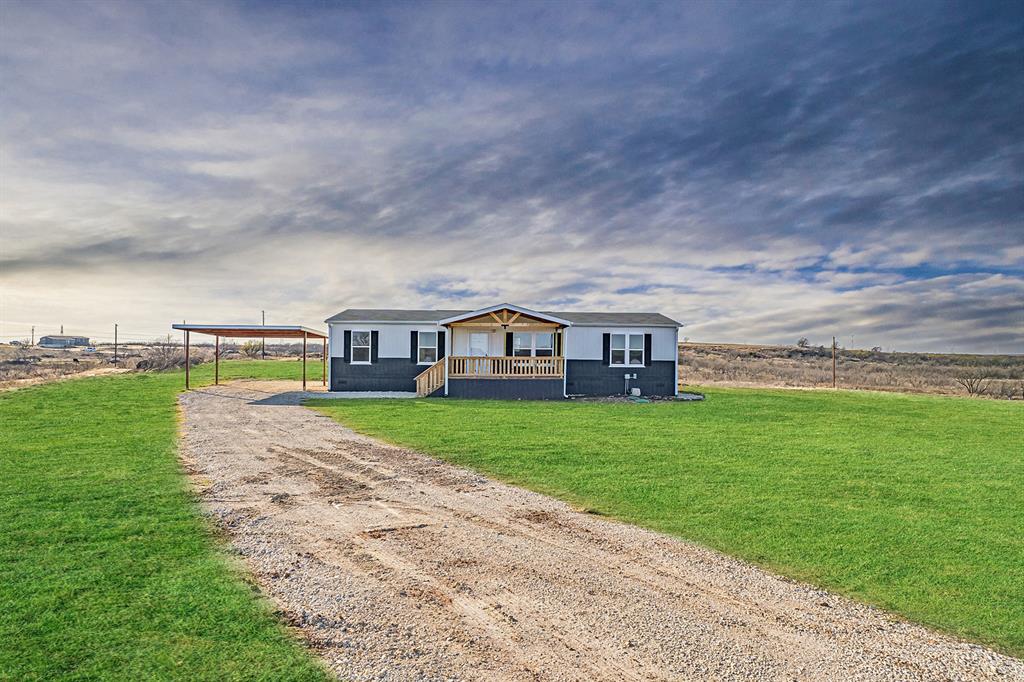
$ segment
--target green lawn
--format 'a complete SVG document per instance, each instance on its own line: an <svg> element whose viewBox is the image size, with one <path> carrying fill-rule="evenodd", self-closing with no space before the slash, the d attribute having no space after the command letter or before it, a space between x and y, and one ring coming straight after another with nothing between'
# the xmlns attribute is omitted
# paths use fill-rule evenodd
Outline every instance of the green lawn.
<svg viewBox="0 0 1024 682"><path fill-rule="evenodd" d="M858 392L712 389L704 403L606 404L431 400L399 401L313 401L314 407L360 431L416 448L607 515L699 542L798 579L821 585L925 623L1019 655L1024 653L1024 403Z"/></svg>
<svg viewBox="0 0 1024 682"><path fill-rule="evenodd" d="M276 620L269 604L260 599L202 517L176 460L177 413L174 400L184 381L181 372L73 380L0 394L0 605L0 679L206 679L327 680L324 670ZM300 377L299 362L224 362L221 376ZM195 384L210 382L213 368L207 365L195 370ZM321 368L310 365L317 379Z"/></svg>

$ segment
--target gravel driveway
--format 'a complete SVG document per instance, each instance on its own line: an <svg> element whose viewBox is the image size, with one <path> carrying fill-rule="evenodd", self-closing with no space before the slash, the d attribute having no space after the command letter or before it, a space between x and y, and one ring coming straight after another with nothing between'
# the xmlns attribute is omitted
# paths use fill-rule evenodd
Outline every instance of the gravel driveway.
<svg viewBox="0 0 1024 682"><path fill-rule="evenodd" d="M695 679L1024 680L1024 662L890 618L882 613L679 540L579 512L551 498L499 483L418 453L381 444L298 405L299 396L271 383L243 382L184 393L183 459L209 511L222 526L264 591L342 679L479 679L496 680Z"/></svg>

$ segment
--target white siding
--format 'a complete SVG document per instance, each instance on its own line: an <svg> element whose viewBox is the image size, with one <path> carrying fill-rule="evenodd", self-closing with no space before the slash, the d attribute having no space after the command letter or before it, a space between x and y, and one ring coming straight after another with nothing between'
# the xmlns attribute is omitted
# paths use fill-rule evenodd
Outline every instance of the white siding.
<svg viewBox="0 0 1024 682"><path fill-rule="evenodd" d="M330 353L332 357L343 357L347 351L344 347L344 332L354 330L378 331L378 357L385 358L409 358L410 354L411 331L444 331L443 328L428 324L413 325L405 324L375 323L336 323L329 326L330 345Z"/></svg>
<svg viewBox="0 0 1024 682"><path fill-rule="evenodd" d="M329 335L329 352L331 357L345 357L345 350L343 347L343 333L344 329L343 325L335 324L330 324L328 329Z"/></svg>
<svg viewBox="0 0 1024 682"><path fill-rule="evenodd" d="M574 327L566 329L565 352L567 359L586 360L603 360L603 333L650 333L652 337L652 361L674 361L676 356L677 340L677 330L673 328L653 327Z"/></svg>

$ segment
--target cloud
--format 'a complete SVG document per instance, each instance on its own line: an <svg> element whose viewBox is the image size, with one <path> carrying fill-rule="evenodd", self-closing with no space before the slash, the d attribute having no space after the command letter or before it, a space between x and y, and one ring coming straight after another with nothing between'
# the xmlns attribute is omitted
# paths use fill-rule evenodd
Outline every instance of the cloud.
<svg viewBox="0 0 1024 682"><path fill-rule="evenodd" d="M149 330L185 315L237 315L273 304L311 324L346 306L462 307L505 300L547 307L659 309L684 321L707 340L782 341L840 326L871 337L871 345L918 342L933 349L1024 350L1024 326L1008 293L986 303L971 292L986 282L1018 283L1024 267L1024 71L1024 12L1012 4L790 6L755 11L738 4L655 6L560 4L377 6L204 5L184 15L168 6L113 3L10 3L0 48L3 92L0 240L1 318L50 324L112 315L110 296L125 276L134 284L119 289L117 315ZM49 295L41 280L75 284L59 298ZM982 311L970 322L958 310ZM7 322L0 335L22 332Z"/></svg>

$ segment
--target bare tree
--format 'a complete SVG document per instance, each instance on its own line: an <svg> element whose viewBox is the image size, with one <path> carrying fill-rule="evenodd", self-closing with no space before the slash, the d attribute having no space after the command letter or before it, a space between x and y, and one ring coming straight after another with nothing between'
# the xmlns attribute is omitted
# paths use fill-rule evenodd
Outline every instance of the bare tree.
<svg viewBox="0 0 1024 682"><path fill-rule="evenodd" d="M965 389L970 397L984 394L988 389L991 381L991 377L984 373L976 372L965 372L954 377L955 382Z"/></svg>
<svg viewBox="0 0 1024 682"><path fill-rule="evenodd" d="M184 364L184 352L176 346L169 344L155 344L150 348L146 358L137 363L137 368L145 370L165 370L183 366Z"/></svg>
<svg viewBox="0 0 1024 682"><path fill-rule="evenodd" d="M801 348L805 348L809 347L809 339L806 337L801 337L797 342L797 347Z"/></svg>

